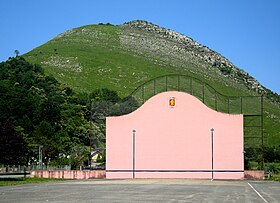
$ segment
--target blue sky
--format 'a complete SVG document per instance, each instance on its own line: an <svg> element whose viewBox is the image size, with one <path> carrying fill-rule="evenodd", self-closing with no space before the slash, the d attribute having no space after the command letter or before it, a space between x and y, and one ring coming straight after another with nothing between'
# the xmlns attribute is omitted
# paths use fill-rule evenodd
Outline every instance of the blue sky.
<svg viewBox="0 0 280 203"><path fill-rule="evenodd" d="M140 0L136 1L130 0L51 0L44 1L36 0L0 0L0 6L1 10L0 15L0 61L4 61L10 56L14 56L14 50L18 50L23 54L48 41L57 35L67 30L84 25L90 24L105 23L109 22L116 25L133 20L139 19L148 21L166 28L174 30L185 35L223 55L240 68L244 70L254 77L262 84L273 91L280 94L280 68L279 64L280 58L280 0Z"/></svg>

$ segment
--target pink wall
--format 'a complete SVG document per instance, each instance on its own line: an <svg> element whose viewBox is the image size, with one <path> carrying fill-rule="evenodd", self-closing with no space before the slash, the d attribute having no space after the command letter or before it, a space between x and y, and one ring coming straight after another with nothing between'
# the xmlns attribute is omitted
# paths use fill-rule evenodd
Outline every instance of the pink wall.
<svg viewBox="0 0 280 203"><path fill-rule="evenodd" d="M186 93L172 91L159 94L151 98L138 109L130 114L118 117L107 117L106 122L106 178L133 178L133 130L136 130L135 137L135 178L211 178L212 157L211 136L211 128L214 128L214 172L214 179L242 179L244 175L243 156L243 115L231 115L217 112L209 108L196 98ZM169 107L169 99L174 96L176 103L174 107Z"/></svg>
<svg viewBox="0 0 280 203"><path fill-rule="evenodd" d="M33 171L30 173L31 177L51 178L56 178L75 179L86 179L101 178L105 178L106 176L106 174L104 170L81 170L35 170L37 171Z"/></svg>
<svg viewBox="0 0 280 203"><path fill-rule="evenodd" d="M261 180L265 179L265 175L263 170L246 170L244 173L244 179L251 180Z"/></svg>

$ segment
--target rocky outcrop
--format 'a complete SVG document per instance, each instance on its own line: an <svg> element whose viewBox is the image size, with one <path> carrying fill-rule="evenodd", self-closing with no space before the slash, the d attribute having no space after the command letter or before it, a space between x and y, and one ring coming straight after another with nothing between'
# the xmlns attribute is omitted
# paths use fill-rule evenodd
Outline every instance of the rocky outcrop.
<svg viewBox="0 0 280 203"><path fill-rule="evenodd" d="M191 38L188 37L172 30L163 28L159 26L146 21L136 20L120 25L126 28L144 31L156 35L158 43L153 42L153 47L149 46L150 42L144 42L143 38L141 43L136 40L137 36L134 36L129 43L135 43L134 48L139 45L142 46L142 49L149 49L155 51L159 49L164 50L166 42L169 41L168 43L172 42L172 45L165 49L172 50L176 55L169 54L172 60L174 59L185 63L185 61L197 61L197 66L204 67L208 66L214 68L226 77L228 77L236 81L244 84L247 88L255 91L259 94L263 94L268 93L268 90L262 86L259 82L244 71L238 68L234 65L228 60L224 57L211 49L198 43ZM160 43L161 40L165 40L165 42ZM161 55L164 55L164 51L162 51Z"/></svg>

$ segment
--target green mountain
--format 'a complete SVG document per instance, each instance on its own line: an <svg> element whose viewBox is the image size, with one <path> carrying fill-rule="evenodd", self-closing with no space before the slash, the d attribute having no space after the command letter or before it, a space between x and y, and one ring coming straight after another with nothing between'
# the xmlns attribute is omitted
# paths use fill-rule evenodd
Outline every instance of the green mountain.
<svg viewBox="0 0 280 203"><path fill-rule="evenodd" d="M200 44L188 37L174 31L166 29L148 22L138 20L115 26L110 24L87 25L67 31L57 36L41 46L36 48L23 56L30 62L40 64L44 69L46 74L52 75L59 81L71 87L74 91L89 92L96 89L105 87L117 91L121 97L128 96L133 90L146 81L153 78L167 74L182 74L197 78L207 83L224 95L233 96L259 95L263 94L265 98L264 113L264 132L266 144L276 146L280 145L280 96L261 85L258 81L242 70L237 67L224 57L207 47Z"/></svg>

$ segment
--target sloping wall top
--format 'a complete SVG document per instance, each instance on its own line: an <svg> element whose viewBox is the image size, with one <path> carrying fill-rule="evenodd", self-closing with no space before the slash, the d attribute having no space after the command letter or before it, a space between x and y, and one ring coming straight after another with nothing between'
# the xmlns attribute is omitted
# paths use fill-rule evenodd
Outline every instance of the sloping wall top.
<svg viewBox="0 0 280 203"><path fill-rule="evenodd" d="M106 120L106 171L107 178L210 178L237 179L243 178L243 117L241 114L237 115L233 115L217 112L209 108L196 98L186 93L173 91L159 94L153 97L146 102L138 109L130 114L118 117L108 117ZM212 138L211 129L214 129L212 143Z"/></svg>

